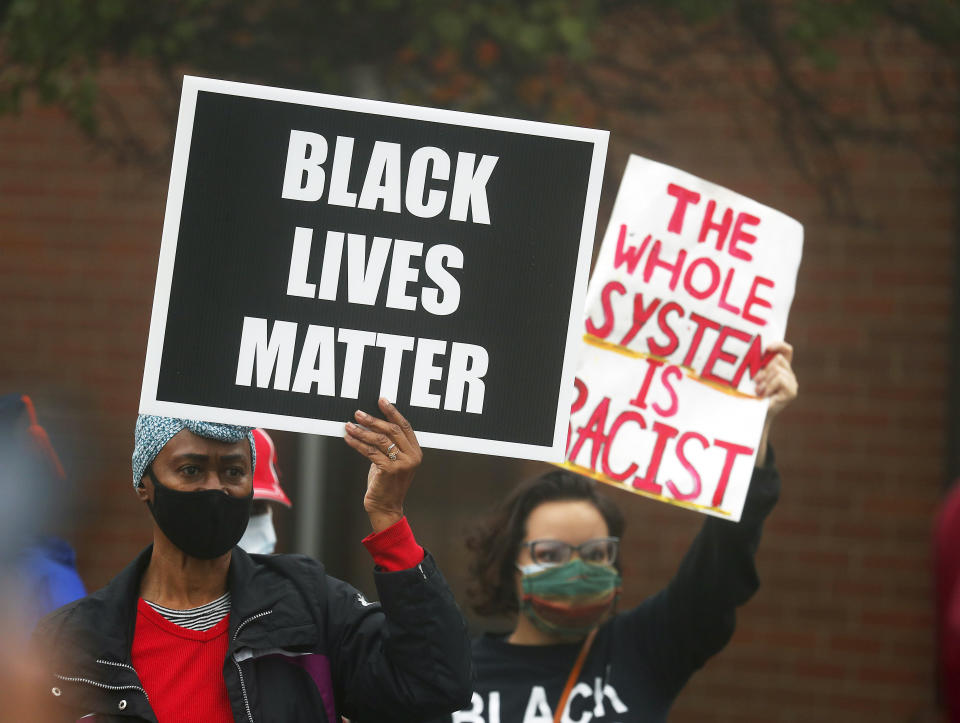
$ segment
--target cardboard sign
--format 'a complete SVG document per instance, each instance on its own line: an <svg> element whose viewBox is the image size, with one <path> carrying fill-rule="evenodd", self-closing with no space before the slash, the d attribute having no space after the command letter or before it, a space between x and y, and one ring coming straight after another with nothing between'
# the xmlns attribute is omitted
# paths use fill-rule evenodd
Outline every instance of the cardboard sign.
<svg viewBox="0 0 960 723"><path fill-rule="evenodd" d="M794 220L745 197L668 166L630 156L588 292L584 340L569 431L567 467L630 491L737 521L740 517L766 415L767 401L755 398L753 377L767 362L766 347L783 339L802 251L802 226Z"/></svg>
<svg viewBox="0 0 960 723"><path fill-rule="evenodd" d="M141 412L339 436L357 408L376 413L379 395L396 402L425 446L558 461L562 460L574 372L570 351L577 347L608 133L597 131L198 78L184 79L140 407Z"/></svg>

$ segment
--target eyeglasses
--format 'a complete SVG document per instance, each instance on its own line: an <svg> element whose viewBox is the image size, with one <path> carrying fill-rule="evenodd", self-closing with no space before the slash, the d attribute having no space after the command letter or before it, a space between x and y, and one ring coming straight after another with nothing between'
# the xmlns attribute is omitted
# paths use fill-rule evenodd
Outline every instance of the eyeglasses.
<svg viewBox="0 0 960 723"><path fill-rule="evenodd" d="M616 560L619 544L619 537L606 537L589 540L579 545L573 545L559 540L543 539L523 542L522 546L529 549L532 561L537 564L547 566L555 566L564 564L570 560L572 553L576 551L580 559L586 563L600 565L611 565Z"/></svg>

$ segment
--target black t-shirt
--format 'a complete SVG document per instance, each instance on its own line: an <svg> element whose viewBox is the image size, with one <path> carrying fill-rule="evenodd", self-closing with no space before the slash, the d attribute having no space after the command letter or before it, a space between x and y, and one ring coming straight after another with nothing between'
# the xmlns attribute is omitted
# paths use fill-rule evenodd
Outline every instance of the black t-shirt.
<svg viewBox="0 0 960 723"><path fill-rule="evenodd" d="M724 646L733 634L736 607L744 603L759 587L754 558L765 517L774 506L779 492L779 477L773 465L772 451L768 451L768 466L754 471L740 523L708 517L669 585L633 609L616 615L601 626L568 700L563 723L665 722L671 705L691 675ZM473 641L472 648L477 678L470 707L435 722L441 723L552 723L555 709L579 652L581 643L521 647L507 642L505 636L485 635Z"/></svg>

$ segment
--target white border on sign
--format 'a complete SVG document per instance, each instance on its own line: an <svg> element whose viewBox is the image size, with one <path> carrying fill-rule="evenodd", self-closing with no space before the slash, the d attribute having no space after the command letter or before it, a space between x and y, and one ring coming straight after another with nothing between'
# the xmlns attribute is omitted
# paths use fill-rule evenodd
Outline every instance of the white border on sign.
<svg viewBox="0 0 960 723"><path fill-rule="evenodd" d="M160 401L156 398L185 184L197 97L199 91L419 120L592 143L594 148L587 188L560 385L557 391L556 423L552 445L535 445L417 431L418 439L425 447L515 457L560 463L565 455L567 426L574 390L574 379L580 342L583 309L609 135L607 131L394 103L190 76L184 76L164 222L139 409L143 413L228 423L234 423L239 410ZM252 425L288 431L336 436L344 434L343 423L292 416L241 410L244 416Z"/></svg>
<svg viewBox="0 0 960 723"><path fill-rule="evenodd" d="M242 411L246 425L276 430L315 434L334 437L345 435L345 421L318 420L302 417L250 411L151 400L148 408L141 408L141 413L230 424L237 424L236 413ZM545 445L536 445L428 432L415 430L418 441L425 448L498 455L548 462L554 462L553 447ZM369 410L380 417L379 410ZM406 410L400 408L401 414Z"/></svg>

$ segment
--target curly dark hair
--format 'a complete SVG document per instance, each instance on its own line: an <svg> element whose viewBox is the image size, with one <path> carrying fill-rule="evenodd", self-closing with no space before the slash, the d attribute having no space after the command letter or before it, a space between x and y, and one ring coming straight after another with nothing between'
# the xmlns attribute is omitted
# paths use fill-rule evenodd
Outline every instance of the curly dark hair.
<svg viewBox="0 0 960 723"><path fill-rule="evenodd" d="M598 492L598 484L590 479L559 468L521 483L506 498L476 529L467 539L467 547L473 558L468 569L474 582L468 591L472 609L480 616L497 616L514 614L519 610L515 584L516 560L526 532L526 522L532 511L542 503L554 501L588 501L599 511L606 523L611 536L621 537L625 526L624 518L616 504ZM615 564L619 569L619 558Z"/></svg>

